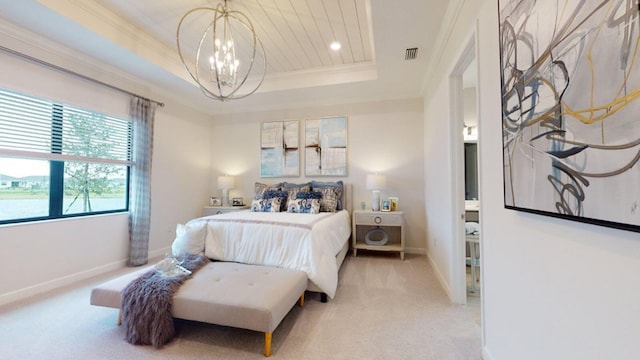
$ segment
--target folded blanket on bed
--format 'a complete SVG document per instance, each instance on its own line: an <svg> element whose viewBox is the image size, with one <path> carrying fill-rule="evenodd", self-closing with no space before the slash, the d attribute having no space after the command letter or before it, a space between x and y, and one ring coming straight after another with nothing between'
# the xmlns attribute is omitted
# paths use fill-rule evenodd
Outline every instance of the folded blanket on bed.
<svg viewBox="0 0 640 360"><path fill-rule="evenodd" d="M130 343L136 345L152 345L158 348L169 341L175 334L172 314L173 296L182 284L197 270L211 261L204 256L189 254L185 254L176 258L178 266L172 265L174 269L168 269L166 261L161 262L163 266L157 266L134 280L123 289L121 300L122 321L126 332L126 340Z"/></svg>

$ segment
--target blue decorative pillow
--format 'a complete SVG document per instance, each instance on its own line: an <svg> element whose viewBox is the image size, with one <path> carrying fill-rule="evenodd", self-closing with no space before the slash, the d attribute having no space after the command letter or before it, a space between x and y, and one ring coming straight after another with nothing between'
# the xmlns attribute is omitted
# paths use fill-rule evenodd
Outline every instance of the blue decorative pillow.
<svg viewBox="0 0 640 360"><path fill-rule="evenodd" d="M323 193L319 191L301 191L297 193L296 199L322 199L323 195Z"/></svg>
<svg viewBox="0 0 640 360"><path fill-rule="evenodd" d="M263 198L263 195L265 191L272 190L280 190L281 187L283 183L278 183L270 186L262 183L256 182L254 185L254 199L258 200Z"/></svg>
<svg viewBox="0 0 640 360"><path fill-rule="evenodd" d="M286 211L287 201L288 197L288 193L286 191L278 190L266 190L263 194L263 199L277 198L281 198L280 199L281 206L280 211Z"/></svg>
<svg viewBox="0 0 640 360"><path fill-rule="evenodd" d="M288 201L287 206L287 212L292 213L301 213L316 214L320 213L320 199L302 199L293 199Z"/></svg>
<svg viewBox="0 0 640 360"><path fill-rule="evenodd" d="M313 191L322 191L323 193L327 193L326 189L332 189L335 194L336 199L337 197L336 208L332 211L339 210L343 210L343 205L341 200L342 198L344 185L342 180L334 182L322 182L313 180L315 181L311 181L311 187ZM328 208L331 208L332 204L329 204ZM334 196L329 195L333 198ZM327 210L321 210L324 211L329 211Z"/></svg>
<svg viewBox="0 0 640 360"><path fill-rule="evenodd" d="M288 199L296 199L299 192L307 192L311 191L311 188L310 183L298 184L296 184L284 182L281 189L282 190L288 193Z"/></svg>
<svg viewBox="0 0 640 360"><path fill-rule="evenodd" d="M252 200L251 211L256 212L280 212L281 204L281 198L277 197L266 199Z"/></svg>
<svg viewBox="0 0 640 360"><path fill-rule="evenodd" d="M267 190L263 193L263 197L261 198L267 199L277 197L285 197L285 199L288 195L289 194L285 191L279 190Z"/></svg>

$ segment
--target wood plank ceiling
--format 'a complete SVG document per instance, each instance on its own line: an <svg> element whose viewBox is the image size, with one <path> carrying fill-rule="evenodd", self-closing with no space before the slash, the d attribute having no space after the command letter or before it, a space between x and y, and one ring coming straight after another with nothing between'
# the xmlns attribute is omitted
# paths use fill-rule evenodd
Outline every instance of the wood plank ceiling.
<svg viewBox="0 0 640 360"><path fill-rule="evenodd" d="M205 96L181 63L176 44L176 30L183 15L196 7L215 7L224 0L0 0L4 6L0 16L0 25L16 39L24 39L23 34L32 32L25 44L33 44L35 54L43 47L54 57L66 58L69 66L85 69L84 73L95 74L104 81L138 89L161 98L176 98L185 105L213 114L307 107L421 97L421 90L430 77L429 68L440 60L440 50L447 40L452 22L461 6L461 0L230 0L230 10L238 10L250 17L265 47L267 71L264 81L255 94L237 101L215 102ZM180 43L190 66L193 61L198 41L209 20L203 17L187 23L181 33L189 44ZM417 58L406 57L406 49L417 48ZM340 41L342 48L338 51L330 50L330 43ZM240 49L241 36L236 40ZM65 45L57 48L56 43Z"/></svg>
<svg viewBox="0 0 640 360"><path fill-rule="evenodd" d="M366 63L372 63L374 59L370 5L368 0L235 0L228 2L229 9L244 13L250 18L267 54L267 73L271 75L275 74ZM172 48L176 48L176 31L180 18L189 10L200 7L214 8L220 1L192 0L177 1L171 0L97 0L101 5L122 17L142 31L152 35L159 41ZM195 48L202 32L209 20L200 18L197 22L183 25L181 38L194 39L189 45L180 45L187 48L186 53L195 53ZM341 51L331 51L330 44L337 40L341 45Z"/></svg>

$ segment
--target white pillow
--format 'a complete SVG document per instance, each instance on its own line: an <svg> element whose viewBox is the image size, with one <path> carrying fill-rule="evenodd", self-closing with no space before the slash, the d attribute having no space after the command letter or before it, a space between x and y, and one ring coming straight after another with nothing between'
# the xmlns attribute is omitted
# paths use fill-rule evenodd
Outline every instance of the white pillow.
<svg viewBox="0 0 640 360"><path fill-rule="evenodd" d="M480 229L479 223L477 222L466 222L465 225L466 234L478 234Z"/></svg>
<svg viewBox="0 0 640 360"><path fill-rule="evenodd" d="M204 253L204 246L206 233L205 230L206 224L205 222L189 225L178 224L176 228L176 237L172 245L172 255L177 256L187 253L201 255Z"/></svg>

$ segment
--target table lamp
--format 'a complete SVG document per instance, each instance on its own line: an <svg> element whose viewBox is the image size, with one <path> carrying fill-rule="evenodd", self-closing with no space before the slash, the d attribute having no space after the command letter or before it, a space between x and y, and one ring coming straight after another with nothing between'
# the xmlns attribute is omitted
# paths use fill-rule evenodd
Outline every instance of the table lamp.
<svg viewBox="0 0 640 360"><path fill-rule="evenodd" d="M228 206L229 204L229 189L233 189L235 186L235 180L233 176L230 176L227 175L223 176L218 176L218 189L222 189L222 202L223 206Z"/></svg>
<svg viewBox="0 0 640 360"><path fill-rule="evenodd" d="M385 189L386 187L386 178L384 175L376 174L369 174L367 177L367 181L366 185L368 190L372 190L372 211L380 211L380 190Z"/></svg>

